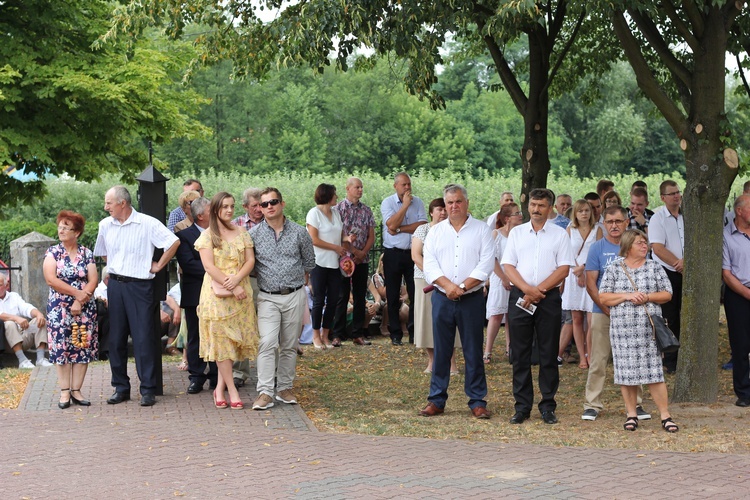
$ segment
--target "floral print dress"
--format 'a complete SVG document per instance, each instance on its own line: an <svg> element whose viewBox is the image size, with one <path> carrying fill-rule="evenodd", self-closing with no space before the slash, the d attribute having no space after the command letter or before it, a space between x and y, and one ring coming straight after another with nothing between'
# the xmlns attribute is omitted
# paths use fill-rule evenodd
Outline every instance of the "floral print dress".
<svg viewBox="0 0 750 500"><path fill-rule="evenodd" d="M97 359L99 346L98 341L96 301L91 300L84 304L80 316L73 316L70 311L74 300L72 296L60 293L50 288L47 307L47 322L50 362L62 365L69 363L88 363ZM93 251L79 244L76 255L71 257L61 243L49 248L45 256L50 256L56 261L56 277L75 288L81 290L88 284L88 266L94 263ZM76 347L71 339L73 323L77 323L82 330L87 332L88 340L88 347Z"/></svg>

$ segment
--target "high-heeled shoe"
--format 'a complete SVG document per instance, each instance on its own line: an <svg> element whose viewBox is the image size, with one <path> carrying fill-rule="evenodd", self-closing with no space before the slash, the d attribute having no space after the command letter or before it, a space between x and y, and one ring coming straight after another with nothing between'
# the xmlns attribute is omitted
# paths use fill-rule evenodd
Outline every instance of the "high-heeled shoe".
<svg viewBox="0 0 750 500"><path fill-rule="evenodd" d="M80 399L80 400L76 398L72 395L72 392L79 392L80 394L80 389L73 389L72 391L71 389L70 401L74 404L87 407L91 405L90 401L84 399Z"/></svg>
<svg viewBox="0 0 750 500"><path fill-rule="evenodd" d="M224 400L218 400L217 397L216 390L214 390L213 393L213 398L215 407L219 409L223 409L228 407L227 402Z"/></svg>
<svg viewBox="0 0 750 500"><path fill-rule="evenodd" d="M244 409L244 405L242 401L241 400L234 402L230 402L230 408L234 410L237 409Z"/></svg>
<svg viewBox="0 0 750 500"><path fill-rule="evenodd" d="M58 403L58 407L61 409L66 409L70 407L71 403L70 398L73 398L72 397L69 393L69 398L66 402L60 401ZM61 389L60 392L62 393L66 391L70 393L70 389L68 388L66 389Z"/></svg>

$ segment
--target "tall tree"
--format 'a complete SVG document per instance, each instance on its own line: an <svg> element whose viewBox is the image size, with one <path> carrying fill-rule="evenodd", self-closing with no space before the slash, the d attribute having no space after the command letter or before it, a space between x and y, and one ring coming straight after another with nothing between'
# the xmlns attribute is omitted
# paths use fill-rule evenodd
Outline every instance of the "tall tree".
<svg viewBox="0 0 750 500"><path fill-rule="evenodd" d="M718 322L722 237L723 207L738 171L738 158L733 146L732 126L727 119L725 108L725 60L730 34L745 2L711 0L657 1L603 1L601 7L609 10L615 33L635 74L640 88L669 123L685 155L687 185L683 197L685 228L684 282L681 323L682 343L673 398L677 401L715 402L718 391L717 359L718 353Z"/></svg>
<svg viewBox="0 0 750 500"><path fill-rule="evenodd" d="M159 46L157 42L145 38L132 46L128 55L123 45L111 45L95 52L91 46L107 30L112 3L100 0L74 0L63 2L48 0L8 0L0 2L0 148L0 166L13 165L31 178L24 182L0 173L1 206L34 200L44 193L44 176L67 174L83 181L95 180L104 171L120 172L125 176L145 168L144 140L161 141L175 136L199 134L204 128L185 113L195 110L201 99L194 92L180 92L174 80L192 52L173 44Z"/></svg>
<svg viewBox="0 0 750 500"><path fill-rule="evenodd" d="M409 62L404 84L410 93L429 100L436 109L444 106L443 98L432 87L437 81L436 65L444 63L440 51L449 34L454 33L483 45L514 104L524 121L524 142L521 149L523 185L522 204L527 205L526 194L533 188L546 186L550 165L548 149L548 113L551 88L585 18L582 2L574 3L568 0L457 0L424 2L420 0L346 0L338 2L327 0L288 1L282 0L228 0L219 8L214 0L140 0L131 2L117 12L109 37L114 38L121 32L136 32L153 23L165 25L172 36L180 36L188 23L198 23L215 28L197 39L202 63L232 58L237 74L263 76L272 68L286 64L307 64L321 71L331 64L330 54L335 53L333 61L339 69L348 69L352 55L359 46L366 46L374 51L374 56L356 55L353 64L357 68L372 67L376 56L393 54ZM505 54L506 45L522 36L528 37L528 59L523 65L512 65ZM271 20L262 21L267 8L274 12Z"/></svg>

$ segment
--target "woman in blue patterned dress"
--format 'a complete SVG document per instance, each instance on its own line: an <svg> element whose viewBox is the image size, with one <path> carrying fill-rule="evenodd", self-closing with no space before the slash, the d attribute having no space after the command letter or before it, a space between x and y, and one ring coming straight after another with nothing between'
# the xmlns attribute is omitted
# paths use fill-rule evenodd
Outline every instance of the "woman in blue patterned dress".
<svg viewBox="0 0 750 500"><path fill-rule="evenodd" d="M668 409L668 395L662 367L662 359L655 342L646 309L651 316L661 315L661 304L668 302L672 295L671 285L663 268L655 261L646 259L649 248L647 235L638 229L626 231L621 238L620 255L623 259L614 260L605 271L599 289L599 300L610 309L610 337L612 348L614 371L614 383L620 385L627 412L624 430L635 431L638 426L636 406L637 390L639 385L646 384L661 415L662 427L668 432L678 432L678 426L673 422Z"/></svg>
<svg viewBox="0 0 750 500"><path fill-rule="evenodd" d="M83 406L89 406L90 402L84 399L80 392L87 370L88 363L97 359L98 347L96 303L92 298L98 281L97 272L92 251L77 242L84 229L85 219L79 213L63 210L57 216L59 244L49 247L44 260L43 269L45 279L50 288L47 311L50 360L56 367L61 394L58 406L62 409L68 408L72 403Z"/></svg>

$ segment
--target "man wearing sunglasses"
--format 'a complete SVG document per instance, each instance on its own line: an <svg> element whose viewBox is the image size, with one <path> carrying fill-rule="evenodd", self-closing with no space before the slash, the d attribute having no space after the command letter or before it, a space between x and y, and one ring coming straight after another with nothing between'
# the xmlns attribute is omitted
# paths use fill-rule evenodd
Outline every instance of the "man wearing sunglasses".
<svg viewBox="0 0 750 500"><path fill-rule="evenodd" d="M274 382L276 378L276 391L275 400L288 404L296 404L297 400L292 390L296 373L297 339L302 329L303 313L307 304L306 295L303 288L307 275L315 266L315 256L311 237L305 228L287 219L284 215L284 203L281 193L275 188L269 187L260 192L260 204L264 220L249 231L254 244L255 256L255 269L259 291L256 301L260 339L256 364L258 377L257 387L258 397L253 405L253 410L264 410L274 406ZM278 367L276 356L278 348Z"/></svg>
<svg viewBox="0 0 750 500"><path fill-rule="evenodd" d="M672 180L666 180L660 184L660 196L664 206L656 210L649 222L649 238L652 244L653 258L663 266L666 272L673 289L672 300L662 305L663 316L667 320L669 327L678 339L680 335L680 319L682 300L682 285L684 238L684 222L681 207L682 196L679 186ZM677 365L677 352L664 354L663 361L664 370L668 373L675 373Z"/></svg>

